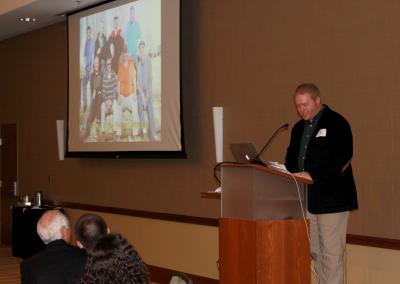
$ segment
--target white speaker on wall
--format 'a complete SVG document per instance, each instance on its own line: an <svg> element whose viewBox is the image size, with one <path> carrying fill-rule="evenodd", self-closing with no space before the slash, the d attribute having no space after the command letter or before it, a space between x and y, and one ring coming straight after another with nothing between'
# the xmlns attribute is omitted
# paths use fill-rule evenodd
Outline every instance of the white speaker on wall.
<svg viewBox="0 0 400 284"><path fill-rule="evenodd" d="M64 120L56 120L57 139L58 151L59 160L64 160L65 149L64 140Z"/></svg>
<svg viewBox="0 0 400 284"><path fill-rule="evenodd" d="M215 144L216 158L216 162L219 163L223 161L223 107L213 107L213 112L214 132Z"/></svg>
<svg viewBox="0 0 400 284"><path fill-rule="evenodd" d="M223 162L223 107L213 107L213 116L214 130L215 146L216 158L216 162L219 163ZM215 192L221 192L222 189L221 186L216 189L215 188Z"/></svg>

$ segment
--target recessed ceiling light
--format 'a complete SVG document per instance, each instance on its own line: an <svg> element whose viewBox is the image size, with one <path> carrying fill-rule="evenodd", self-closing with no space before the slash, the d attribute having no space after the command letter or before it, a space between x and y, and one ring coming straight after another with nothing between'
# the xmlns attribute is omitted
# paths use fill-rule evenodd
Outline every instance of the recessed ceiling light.
<svg viewBox="0 0 400 284"><path fill-rule="evenodd" d="M26 23L31 22L35 22L36 20L36 18L25 17L21 17L20 20L22 22L28 22Z"/></svg>

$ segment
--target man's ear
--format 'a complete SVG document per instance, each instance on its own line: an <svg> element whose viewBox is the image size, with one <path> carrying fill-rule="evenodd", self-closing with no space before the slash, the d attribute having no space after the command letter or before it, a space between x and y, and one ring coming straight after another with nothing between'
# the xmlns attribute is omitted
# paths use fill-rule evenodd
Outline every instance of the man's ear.
<svg viewBox="0 0 400 284"><path fill-rule="evenodd" d="M316 97L315 101L317 105L321 105L321 99L318 95L318 97Z"/></svg>
<svg viewBox="0 0 400 284"><path fill-rule="evenodd" d="M82 244L79 240L76 240L77 245L80 249L84 249L83 245Z"/></svg>
<svg viewBox="0 0 400 284"><path fill-rule="evenodd" d="M107 227L107 234L110 234L111 232L109 227Z"/></svg>
<svg viewBox="0 0 400 284"><path fill-rule="evenodd" d="M70 229L65 227L64 225L61 229L61 233L62 237L65 242L70 243L70 237L71 239L70 233Z"/></svg>

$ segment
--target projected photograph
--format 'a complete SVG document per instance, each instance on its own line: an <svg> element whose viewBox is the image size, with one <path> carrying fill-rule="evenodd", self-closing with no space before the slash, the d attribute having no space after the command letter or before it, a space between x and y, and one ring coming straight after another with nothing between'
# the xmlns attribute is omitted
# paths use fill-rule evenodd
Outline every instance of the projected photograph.
<svg viewBox="0 0 400 284"><path fill-rule="evenodd" d="M161 87L161 4L160 0L139 0L128 4L80 18L79 27L79 68L80 92L79 115L79 129L81 141L85 143L124 142L158 142L162 140L161 129L162 92Z"/></svg>

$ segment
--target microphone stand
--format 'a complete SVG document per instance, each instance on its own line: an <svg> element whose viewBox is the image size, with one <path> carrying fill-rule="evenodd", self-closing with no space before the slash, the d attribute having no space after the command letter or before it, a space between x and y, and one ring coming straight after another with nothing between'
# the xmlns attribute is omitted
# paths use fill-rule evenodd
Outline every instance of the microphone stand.
<svg viewBox="0 0 400 284"><path fill-rule="evenodd" d="M267 166L261 159L260 157L264 152L272 141L275 136L276 136L278 132L283 129L288 129L286 128L290 125L287 123L278 128L275 132L267 142L258 154L252 159L251 163L256 164L263 166Z"/></svg>

